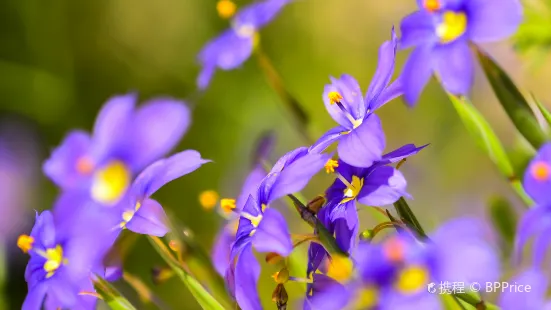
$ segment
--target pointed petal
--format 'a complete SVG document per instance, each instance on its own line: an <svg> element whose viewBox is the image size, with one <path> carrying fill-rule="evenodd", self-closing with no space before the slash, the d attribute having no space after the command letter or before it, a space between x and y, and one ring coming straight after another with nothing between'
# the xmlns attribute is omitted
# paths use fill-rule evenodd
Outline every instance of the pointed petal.
<svg viewBox="0 0 551 310"><path fill-rule="evenodd" d="M163 156L176 146L188 128L190 123L190 113L189 109L184 102L172 98L164 97L151 99L137 110L132 120L133 136L132 151L130 163L137 172L147 165Z"/></svg>
<svg viewBox="0 0 551 310"><path fill-rule="evenodd" d="M421 150L428 146L430 144L426 144L419 147L417 147L413 144L407 144L395 150L384 155L383 154L382 161L378 162L381 164L385 164L394 163L402 160L403 159L416 154Z"/></svg>
<svg viewBox="0 0 551 310"><path fill-rule="evenodd" d="M165 235L169 230L166 224L167 217L161 205L156 201L152 199L145 199L141 204L141 206L131 219L126 225L127 229L137 233L161 237Z"/></svg>
<svg viewBox="0 0 551 310"><path fill-rule="evenodd" d="M115 96L109 99L102 108L97 117L94 125L93 134L94 150L93 150L95 158L103 158L110 155L117 150L123 150L128 140L128 129L133 115L135 103L137 99L137 94L130 93L125 95Z"/></svg>
<svg viewBox="0 0 551 310"><path fill-rule="evenodd" d="M496 41L505 39L515 33L523 18L522 6L520 2L515 0L469 0L467 4L469 12L469 30L468 34L470 39L474 42L478 43Z"/></svg>
<svg viewBox="0 0 551 310"><path fill-rule="evenodd" d="M233 29L229 29L205 45L199 54L199 60L204 67L217 67L224 70L232 70L242 65L251 55L253 48L253 39L249 36L240 37Z"/></svg>
<svg viewBox="0 0 551 310"><path fill-rule="evenodd" d="M330 156L329 154L314 154L310 153L298 159L283 169L276 177L275 183L271 187L270 193L268 196L268 203L286 195L300 191L306 186L311 178L323 168Z"/></svg>
<svg viewBox="0 0 551 310"><path fill-rule="evenodd" d="M407 183L402 173L394 168L389 166L383 166L376 169L364 179L364 184L357 198L360 203L370 206L382 206L389 205L397 201L401 196L407 196L406 187Z"/></svg>
<svg viewBox="0 0 551 310"><path fill-rule="evenodd" d="M131 189L133 194L139 198L148 197L150 196L160 188L166 184L176 179L194 171L204 164L211 161L202 159L200 153L194 150L187 150L175 154L166 159L159 160L146 168L144 170L136 179L133 184Z"/></svg>
<svg viewBox="0 0 551 310"><path fill-rule="evenodd" d="M327 252L323 246L317 243L312 242L309 246L308 255L308 259L307 272L306 270L307 277L316 272L320 267L326 257L328 257L328 253Z"/></svg>
<svg viewBox="0 0 551 310"><path fill-rule="evenodd" d="M432 75L433 69L431 60L433 56L432 57L431 49L423 46L424 47L419 47L413 50L406 62L401 77L403 85L404 96L408 105L412 106L416 104L424 88Z"/></svg>
<svg viewBox="0 0 551 310"><path fill-rule="evenodd" d="M429 44L437 41L438 39L436 34L434 21L431 13L425 10L420 10L410 14L402 19L400 27L401 31L400 45L400 49L406 49L411 47Z"/></svg>
<svg viewBox="0 0 551 310"><path fill-rule="evenodd" d="M548 194L551 187L551 143L547 143L541 147L536 156L532 160L526 170L524 176L523 184L526 191L534 200L538 205L547 205L551 203L551 195Z"/></svg>
<svg viewBox="0 0 551 310"><path fill-rule="evenodd" d="M339 141L338 150L339 157L348 164L358 167L369 167L376 161L380 160L385 146L385 139L380 120L377 115L372 114L366 118L360 126L352 130Z"/></svg>
<svg viewBox="0 0 551 310"><path fill-rule="evenodd" d="M379 49L378 60L378 66L367 91L365 100L371 111L375 110L375 107L381 106L378 100L390 81L394 72L395 60L397 45L398 40L395 33L394 28L392 28L391 35L391 40L384 42Z"/></svg>
<svg viewBox="0 0 551 310"><path fill-rule="evenodd" d="M242 310L257 310L262 309L258 294L257 287L258 280L260 276L260 267L253 254L251 245L247 245L242 251L238 257L235 269L235 296L239 305Z"/></svg>
<svg viewBox="0 0 551 310"><path fill-rule="evenodd" d="M339 126L328 131L317 140L309 149L309 153L321 153L333 143L341 138L349 132L345 127Z"/></svg>
<svg viewBox="0 0 551 310"><path fill-rule="evenodd" d="M459 40L452 43L444 45L438 45L434 50L434 58L433 62L435 71L440 79L443 86L448 92L457 95L468 95L473 83L474 75L474 68L473 59L468 44L465 40Z"/></svg>
<svg viewBox="0 0 551 310"><path fill-rule="evenodd" d="M44 173L58 186L64 189L86 188L90 181L91 175L95 162L90 156L91 138L87 133L80 131L73 131L68 134L59 147L54 150L49 158L44 162L43 169Z"/></svg>
<svg viewBox="0 0 551 310"><path fill-rule="evenodd" d="M264 213L263 217L253 236L252 242L255 249L259 252L274 252L279 254L284 257L288 256L293 249L293 245L291 241L291 237L285 219L276 209L268 208Z"/></svg>
<svg viewBox="0 0 551 310"><path fill-rule="evenodd" d="M336 219L334 223L335 229L335 238L340 248L344 251L350 253L355 247L359 229L359 223L358 214L355 208L355 204L351 204L351 205L345 208L344 218L340 218Z"/></svg>

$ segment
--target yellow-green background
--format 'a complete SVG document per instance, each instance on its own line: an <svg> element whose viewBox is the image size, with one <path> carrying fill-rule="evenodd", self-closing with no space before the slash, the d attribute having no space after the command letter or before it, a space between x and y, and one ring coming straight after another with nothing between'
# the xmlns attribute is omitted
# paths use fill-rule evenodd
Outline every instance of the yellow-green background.
<svg viewBox="0 0 551 310"><path fill-rule="evenodd" d="M196 149L215 162L162 188L156 197L195 233L196 237L209 249L222 220L216 213L201 209L197 201L198 192L213 188L226 196L235 196L249 165L249 156L255 139L265 130L275 130L278 136L277 156L304 143L293 128L278 96L268 85L254 57L239 69L228 72L217 72L210 87L203 96L196 96L195 79L200 70L195 57L204 44L229 25L216 14L215 0L113 0L75 1L5 0L0 3L0 112L3 120L21 119L38 137L37 158L42 162L68 131L77 128L89 130L100 107L112 95L136 90L144 100L156 95L169 95L188 100L193 107L192 125L177 149ZM277 19L261 32L261 45L280 73L289 91L298 99L313 121L309 129L313 134L320 134L336 125L324 109L320 94L330 75L352 74L365 91L377 65L377 49L389 36L392 25L398 26L401 17L415 9L414 0L375 1L361 0L299 0L285 8ZM409 182L409 190L415 199L410 203L423 225L430 229L447 219L461 215L484 216L486 200L491 194L504 193L520 205L492 164L470 139L450 103L435 81L429 85L416 108L409 108L400 100L395 100L380 110L389 150L407 143L432 144L405 164L403 170ZM515 53L509 41L485 46L523 88L535 92L542 101L551 101L547 83L551 74L545 64L535 70L529 67L530 59L523 59ZM520 143L477 66L473 98L474 103L488 119L509 148ZM18 309L26 291L23 275L26 256L11 253L8 278L5 287L11 308ZM162 262L143 237L129 256L128 269L142 277L151 287L150 268ZM197 305L179 282L174 279L153 289L173 309L198 309ZM57 190L45 177L41 177L26 214L32 224L32 209L42 210L52 206ZM261 293L268 306L274 283L267 275L275 270L268 270L263 276ZM321 193L331 180L323 177L305 191L310 196ZM293 223L292 232L308 232L304 225L298 226L295 214L282 209ZM143 308L133 291L123 284L119 286L139 308ZM399 52L397 68L399 72L408 52ZM15 247L14 236L5 242L8 248ZM370 214L362 212L363 219Z"/></svg>

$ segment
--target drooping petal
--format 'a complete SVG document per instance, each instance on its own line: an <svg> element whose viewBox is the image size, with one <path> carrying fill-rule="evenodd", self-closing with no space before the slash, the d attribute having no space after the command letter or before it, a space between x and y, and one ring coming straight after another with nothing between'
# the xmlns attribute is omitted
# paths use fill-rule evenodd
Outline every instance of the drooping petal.
<svg viewBox="0 0 551 310"><path fill-rule="evenodd" d="M421 150L429 145L427 144L423 145L419 147L417 147L413 144L407 144L395 150L383 155L382 157L382 161L379 162L379 164L388 164L397 162L402 160L403 159L416 154Z"/></svg>
<svg viewBox="0 0 551 310"><path fill-rule="evenodd" d="M309 148L309 152L314 153L320 153L322 152L333 143L337 141L345 135L347 134L348 130L342 126L338 126L328 131L324 134Z"/></svg>
<svg viewBox="0 0 551 310"><path fill-rule="evenodd" d="M87 133L80 131L73 131L66 137L60 146L55 149L50 157L45 162L43 166L44 174L50 178L56 185L64 189L86 188L90 181L95 164L95 159L91 157L90 151L91 143L91 138Z"/></svg>
<svg viewBox="0 0 551 310"><path fill-rule="evenodd" d="M257 287L258 280L260 276L260 267L253 254L251 245L249 243L241 252L238 256L235 268L235 297L241 309L246 310L257 310L262 309L262 307L258 296Z"/></svg>
<svg viewBox="0 0 551 310"><path fill-rule="evenodd" d="M435 29L434 15L424 10L420 10L415 12L414 12L402 19L400 26L401 36L399 44L401 49L405 49L416 46L426 45L430 45L438 41Z"/></svg>
<svg viewBox="0 0 551 310"><path fill-rule="evenodd" d="M387 166L383 166L377 168L368 175L364 180L363 186L357 198L360 203L370 206L383 206L391 204L397 201L401 196L408 196L406 189L407 183L402 173L393 167Z"/></svg>
<svg viewBox="0 0 551 310"><path fill-rule="evenodd" d="M351 119L345 114L347 113L355 120L363 119L367 111L367 106L358 83L352 76L344 74L338 79L331 77L331 84L325 85L323 95L324 103L328 112L335 121L345 128L352 129L354 125ZM346 111L342 111L338 104L331 101L329 94L333 92L336 92L342 96L340 103Z"/></svg>
<svg viewBox="0 0 551 310"><path fill-rule="evenodd" d="M311 178L323 168L328 159L330 159L330 154L318 154L310 153L298 159L283 169L282 172L277 175L277 179L271 187L270 193L268 197L267 203L271 202L288 194L295 193L303 189L308 183Z"/></svg>
<svg viewBox="0 0 551 310"><path fill-rule="evenodd" d="M497 305L503 310L515 310L519 309L532 310L537 310L544 309L544 302L547 289L548 281L542 271L534 268L535 269L529 269L509 280L509 283L517 283L525 286L530 285L530 290L528 291L519 292L514 290L504 290L499 297Z"/></svg>
<svg viewBox="0 0 551 310"><path fill-rule="evenodd" d="M474 42L478 43L495 41L505 39L515 33L523 18L523 11L521 3L515 0L467 0L468 20L468 36Z"/></svg>
<svg viewBox="0 0 551 310"><path fill-rule="evenodd" d="M382 104L377 104L380 96L389 83L394 72L395 60L398 39L393 28L391 32L391 40L384 42L379 49L378 60L378 66L367 91L365 100L371 111L375 110L375 106L379 106Z"/></svg>
<svg viewBox="0 0 551 310"><path fill-rule="evenodd" d="M194 171L204 164L211 161L201 158L200 153L194 150L187 150L175 154L166 159L159 160L146 168L144 170L136 179L132 185L131 192L139 198L149 197L160 188L171 181Z"/></svg>
<svg viewBox="0 0 551 310"><path fill-rule="evenodd" d="M48 288L46 283L41 283L30 288L22 306L22 310L39 310L42 308L42 304L45 298L46 294Z"/></svg>
<svg viewBox="0 0 551 310"><path fill-rule="evenodd" d="M167 217L162 206L156 201L152 199L145 199L141 204L141 206L135 213L130 221L126 225L127 229L137 233L161 237L165 235L169 230L166 223Z"/></svg>
<svg viewBox="0 0 551 310"><path fill-rule="evenodd" d="M416 104L424 88L432 75L433 69L431 47L421 46L423 47L418 47L412 51L404 66L401 77L403 85L404 97L408 105L412 106Z"/></svg>
<svg viewBox="0 0 551 310"><path fill-rule="evenodd" d="M224 276L230 264L230 252L232 243L235 241L235 236L228 233L227 229L224 228L220 230L217 236L213 247L211 256L214 267L218 273L222 276Z"/></svg>
<svg viewBox="0 0 551 310"><path fill-rule="evenodd" d="M134 171L138 171L142 169L147 165L163 156L176 146L186 131L189 126L190 120L190 113L189 109L184 102L171 98L160 98L152 99L139 108L136 112L132 120L133 139L132 151L128 158Z"/></svg>
<svg viewBox="0 0 551 310"><path fill-rule="evenodd" d="M285 219L276 209L268 208L264 213L262 219L253 236L252 243L256 250L260 252L274 252L279 254L284 257L288 256L291 252L293 248L289 231Z"/></svg>
<svg viewBox="0 0 551 310"><path fill-rule="evenodd" d="M376 161L381 160L385 144L385 139L380 120L377 115L373 114L366 118L360 126L352 130L339 141L338 150L339 157L345 162L356 167L369 167Z"/></svg>
<svg viewBox="0 0 551 310"><path fill-rule="evenodd" d="M107 103L103 106L96 119L93 131L93 139L94 147L93 152L95 158L104 158L120 151L124 151L131 137L126 136L129 132L128 127L132 118L137 97L135 93L130 93L125 95L115 96L109 99Z"/></svg>
<svg viewBox="0 0 551 310"><path fill-rule="evenodd" d="M434 70L440 79L443 86L450 93L458 95L468 95L473 83L474 75L474 70L473 59L469 48L468 41L459 39L451 43L444 45L439 45L434 48L433 57Z"/></svg>
<svg viewBox="0 0 551 310"><path fill-rule="evenodd" d="M551 189L551 143L547 143L541 147L536 156L532 160L526 170L524 176L523 184L526 191L538 205L544 205L551 204L551 196L549 193Z"/></svg>

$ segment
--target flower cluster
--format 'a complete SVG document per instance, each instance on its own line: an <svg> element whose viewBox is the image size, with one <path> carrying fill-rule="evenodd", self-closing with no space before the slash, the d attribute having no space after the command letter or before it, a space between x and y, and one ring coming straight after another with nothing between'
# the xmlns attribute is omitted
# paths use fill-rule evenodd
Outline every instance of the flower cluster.
<svg viewBox="0 0 551 310"><path fill-rule="evenodd" d="M418 0L419 10L405 17L401 24L401 38L392 29L390 39L380 45L377 69L365 94L354 77L344 74L337 78L332 77L321 93L324 106L337 125L306 146L299 147L272 161L273 140L271 136L261 140L254 156L254 163L237 198L219 198L215 191L204 191L198 199L203 207L211 209L218 206L226 221L218 233L211 255L214 276L224 280L229 295L242 310L263 309L258 285L263 275L257 253L262 253L269 265L276 266L273 300L279 309L285 309L289 300L286 287L289 281L305 284L306 292L301 305L305 309L449 309L448 300L430 290L435 283L454 282L469 286L497 281L501 276L500 256L494 245L494 237L482 220L467 217L450 220L431 233L425 233L406 201L412 197L408 192L406 177L400 168L406 160L422 151L427 145L406 144L388 152L381 119L375 112L389 102L401 96L412 106L418 100L422 90L434 72L445 89L454 99L456 95L468 96L473 80L474 65L470 45L506 38L516 30L522 18L522 9L517 0ZM43 171L60 189L61 193L52 210L37 214L31 234L19 236L17 245L30 256L25 275L29 290L23 309L94 309L98 295L93 286L100 279L116 280L124 267L105 259L123 229L160 238L168 233L170 225L163 206L151 196L167 183L196 170L208 161L195 150L180 151L165 158L187 131L191 113L184 102L166 97L155 98L137 107L135 93L111 98L100 111L91 134L83 131L71 131L43 164ZM551 234L551 143L543 145L526 170L523 187L537 205L522 218L516 237L515 250L517 259L530 238L534 237L534 258L532 266L513 279L534 288L526 294L502 293L497 304L504 309L542 309L549 306L544 299L548 280L540 273ZM205 46L199 54L202 70L197 79L199 90L207 89L216 69L230 70L239 66L250 57L258 43L258 31L269 23L292 0L262 0L236 11L236 6L230 0L220 0L217 6L220 16L231 19L231 27ZM286 214L280 207L284 200L311 229L311 234L293 234ZM472 296L471 292L451 292L450 300L464 310L466 304L486 310L484 296ZM314 199L306 200L301 193L323 169L331 179ZM291 275L290 257L303 244L309 245L303 276ZM370 209L384 220L371 229L360 223L358 210ZM399 77L393 79L397 51L415 46ZM216 300L200 284L189 286L202 293L201 307ZM177 270L182 257L168 263ZM489 149L499 143L486 141ZM386 207L395 206L396 214Z"/></svg>

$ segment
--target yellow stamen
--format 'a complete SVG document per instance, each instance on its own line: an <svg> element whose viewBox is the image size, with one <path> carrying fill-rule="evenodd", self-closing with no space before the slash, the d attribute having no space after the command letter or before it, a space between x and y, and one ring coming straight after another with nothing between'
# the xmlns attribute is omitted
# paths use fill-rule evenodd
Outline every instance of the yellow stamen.
<svg viewBox="0 0 551 310"><path fill-rule="evenodd" d="M212 190L208 190L201 192L199 195L199 202L203 209L208 210L212 210L216 205L218 201L219 197L218 193L216 191Z"/></svg>
<svg viewBox="0 0 551 310"><path fill-rule="evenodd" d="M462 12L447 11L442 14L442 22L437 26L436 31L441 43L448 43L453 41L458 38L465 33L467 26L467 19L466 14Z"/></svg>
<svg viewBox="0 0 551 310"><path fill-rule="evenodd" d="M356 176L352 176L352 181L348 187L344 190L344 196L345 198L340 203L344 203L355 199L359 193L363 186L364 181L363 177L361 180L360 178Z"/></svg>
<svg viewBox="0 0 551 310"><path fill-rule="evenodd" d="M334 104L339 103L343 100L343 96L338 92L336 91L332 91L328 93L328 97L330 101L330 104Z"/></svg>
<svg viewBox="0 0 551 310"><path fill-rule="evenodd" d="M116 160L110 162L94 174L91 192L93 198L97 201L107 204L114 204L123 196L130 183L131 175L130 171L123 162Z"/></svg>
<svg viewBox="0 0 551 310"><path fill-rule="evenodd" d="M378 292L376 288L371 286L367 286L360 289L357 293L355 297L354 304L354 309L370 309L377 305L378 299Z"/></svg>
<svg viewBox="0 0 551 310"><path fill-rule="evenodd" d="M34 242L34 238L28 235L20 235L18 238L17 242L17 246L25 253L28 253L32 248Z"/></svg>
<svg viewBox="0 0 551 310"><path fill-rule="evenodd" d="M284 284L289 281L289 272L287 268L283 268L278 272L274 273L271 277L273 278L276 283L280 284Z"/></svg>
<svg viewBox="0 0 551 310"><path fill-rule="evenodd" d="M542 161L538 161L531 166L530 171L531 174L537 181L544 182L549 180L551 175L551 166L547 163Z"/></svg>
<svg viewBox="0 0 551 310"><path fill-rule="evenodd" d="M424 7L427 11L432 12L434 12L440 9L441 7L440 1L438 0L425 0L424 3Z"/></svg>
<svg viewBox="0 0 551 310"><path fill-rule="evenodd" d="M330 159L326 162L325 167L326 173L331 173L335 172L335 168L339 167L338 161L336 160Z"/></svg>
<svg viewBox="0 0 551 310"><path fill-rule="evenodd" d="M223 199L220 200L221 209L227 214L231 213L236 207L236 201L235 199L225 198Z"/></svg>
<svg viewBox="0 0 551 310"><path fill-rule="evenodd" d="M327 275L332 278L342 283L345 282L351 278L353 271L353 263L348 257L340 255L334 255L328 262Z"/></svg>
<svg viewBox="0 0 551 310"><path fill-rule="evenodd" d="M67 260L63 258L63 251L62 246L58 245L54 248L46 249L45 255L46 261L43 266L43 268L47 273L45 278L50 278L55 272L62 264L67 264Z"/></svg>
<svg viewBox="0 0 551 310"><path fill-rule="evenodd" d="M123 221L119 224L120 227L124 229L126 228L126 224L131 221L135 213L135 211L133 210L128 210L123 212L122 217ZM136 205L136 211L138 210L141 205L142 204L138 203Z"/></svg>
<svg viewBox="0 0 551 310"><path fill-rule="evenodd" d="M83 156L85 157L82 157L77 160L76 167L77 172L78 172L85 175L89 174L93 171L94 167L94 165L92 161L89 157Z"/></svg>
<svg viewBox="0 0 551 310"><path fill-rule="evenodd" d="M428 282L429 278L429 274L426 268L422 266L412 266L405 269L401 272L395 285L398 290L404 293L413 293L421 289L426 287L426 283Z"/></svg>
<svg viewBox="0 0 551 310"><path fill-rule="evenodd" d="M228 19L232 17L235 13L237 8L235 4L230 0L221 0L217 2L216 8L218 13L221 18Z"/></svg>

